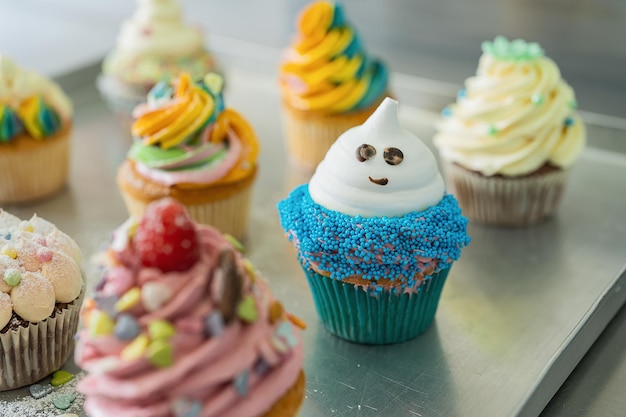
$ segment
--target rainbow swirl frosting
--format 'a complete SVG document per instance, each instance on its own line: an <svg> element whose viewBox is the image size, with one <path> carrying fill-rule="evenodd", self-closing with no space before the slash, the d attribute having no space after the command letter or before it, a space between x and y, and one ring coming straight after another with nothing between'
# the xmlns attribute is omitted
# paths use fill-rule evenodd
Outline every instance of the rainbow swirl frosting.
<svg viewBox="0 0 626 417"><path fill-rule="evenodd" d="M40 75L28 70L20 68L6 57L0 55L0 143L11 141L21 134L26 133L34 139L44 139L52 136L59 131L64 123L69 123L72 115L71 103L68 98L56 84Z"/></svg>
<svg viewBox="0 0 626 417"><path fill-rule="evenodd" d="M284 100L294 108L309 111L321 111L331 113L342 113L359 110L375 104L387 90L388 74L386 67L380 61L367 56L355 30L345 20L340 5L327 1L316 1L301 12L298 23L298 33L294 42L287 52L286 57L281 66L281 89Z"/></svg>
<svg viewBox="0 0 626 417"><path fill-rule="evenodd" d="M149 92L147 103L137 107L134 112L136 120L131 128L135 141L128 154L129 159L135 161L138 172L154 181L168 186L181 183L202 184L216 183L225 184L235 182L247 176L255 169L259 148L257 139L252 129L242 116L232 109L225 109L222 94L223 79L217 74L209 73L199 83L194 83L186 73L172 82L160 82Z"/></svg>
<svg viewBox="0 0 626 417"><path fill-rule="evenodd" d="M128 222L116 232L110 253L116 261L99 284L94 298L86 301L83 314L87 328L80 332L75 361L90 374L79 383L78 390L88 396L84 409L93 417L174 417L185 416L222 417L256 417L264 414L296 381L302 366L302 344L295 323L300 324L299 320L288 314L270 292L267 283L257 275L253 268L220 233L210 227L198 226L199 258L187 271L163 272L157 268L138 265L136 250L131 239L138 225Z"/></svg>
<svg viewBox="0 0 626 417"><path fill-rule="evenodd" d="M581 153L585 142L585 126L574 110L577 104L572 88L564 82L557 66L552 60L544 56L544 52L538 44L518 40L510 41L498 36L493 42L485 42L476 75L465 81L465 89L460 91L456 103L444 109L434 141L443 158L488 176L493 175L516 176L532 173L547 163L560 168L569 168Z"/></svg>

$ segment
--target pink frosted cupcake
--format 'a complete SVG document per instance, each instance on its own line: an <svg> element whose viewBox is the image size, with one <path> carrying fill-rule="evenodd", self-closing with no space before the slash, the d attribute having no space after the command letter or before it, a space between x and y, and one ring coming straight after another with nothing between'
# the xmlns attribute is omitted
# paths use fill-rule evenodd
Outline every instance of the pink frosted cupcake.
<svg viewBox="0 0 626 417"><path fill-rule="evenodd" d="M112 264L96 290L96 296L85 305L86 328L79 333L76 362L90 374L79 383L78 390L88 396L84 407L91 417L174 417L178 416L235 417L295 417L304 396L304 376L302 370L302 344L294 323L301 324L299 320L289 315L272 295L266 282L258 276L250 264L221 233L209 226L194 224L183 206L168 198L151 204L139 224L129 221L115 233L109 254Z"/></svg>
<svg viewBox="0 0 626 417"><path fill-rule="evenodd" d="M36 216L25 222L0 209L0 391L18 388L35 382L60 368L65 363L73 349L84 285L80 268L81 252L75 242L50 223Z"/></svg>

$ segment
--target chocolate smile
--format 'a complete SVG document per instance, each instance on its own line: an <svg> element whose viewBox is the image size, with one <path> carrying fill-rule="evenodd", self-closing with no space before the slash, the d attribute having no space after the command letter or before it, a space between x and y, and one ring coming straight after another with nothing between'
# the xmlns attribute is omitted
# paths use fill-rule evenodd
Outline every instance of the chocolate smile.
<svg viewBox="0 0 626 417"><path fill-rule="evenodd" d="M382 185L383 186L388 184L388 179L384 177L379 179L375 179L370 176L369 179L372 183L374 183L378 185Z"/></svg>

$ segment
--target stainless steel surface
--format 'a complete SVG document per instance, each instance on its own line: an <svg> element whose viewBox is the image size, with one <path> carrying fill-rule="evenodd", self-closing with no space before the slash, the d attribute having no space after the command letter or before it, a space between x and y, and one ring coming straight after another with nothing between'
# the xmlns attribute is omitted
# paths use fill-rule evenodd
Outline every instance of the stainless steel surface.
<svg viewBox="0 0 626 417"><path fill-rule="evenodd" d="M574 169L559 215L538 226L524 230L469 227L473 240L452 270L432 329L413 341L393 346L374 347L354 345L337 339L319 327L311 297L295 256L279 227L275 204L296 184L307 179L288 166L282 144L277 91L274 79L268 75L227 66L227 103L248 117L262 141L261 172L255 190L251 226L247 242L248 256L270 281L277 296L285 301L286 307L310 323L304 337L306 351L307 395L302 412L302 417L351 416L537 416L626 299L624 267L626 263L626 223L621 221L625 209L626 177L626 157L589 148ZM24 218L36 212L76 238L87 255L94 253L107 241L110 232L127 217L114 181L115 172L131 141L103 105L91 83L80 86L76 81L70 92L78 110L74 133L72 177L69 187L53 199L35 205L5 208ZM433 114L404 106L401 111L403 123L427 142L432 135ZM0 395L0 399L14 399L26 394L26 389Z"/></svg>

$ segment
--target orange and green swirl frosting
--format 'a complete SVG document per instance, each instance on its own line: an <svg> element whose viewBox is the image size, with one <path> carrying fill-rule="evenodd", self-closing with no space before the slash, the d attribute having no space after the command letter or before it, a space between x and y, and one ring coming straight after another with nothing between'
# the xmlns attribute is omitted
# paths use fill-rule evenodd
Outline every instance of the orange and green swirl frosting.
<svg viewBox="0 0 626 417"><path fill-rule="evenodd" d="M32 96L23 101L16 110L5 104L0 104L0 142L8 142L24 132L28 133L33 139L43 139L51 136L59 130L61 126L61 122L58 114L38 96Z"/></svg>
<svg viewBox="0 0 626 417"><path fill-rule="evenodd" d="M132 127L132 131L135 141L128 154L129 159L135 161L138 170L144 175L165 185L185 183L228 183L240 180L255 170L259 149L258 141L253 130L244 118L232 109L225 109L222 95L223 79L218 74L209 73L200 82L193 82L188 74L184 74L171 82L160 82L149 93L147 103L136 108L134 113L137 118Z"/></svg>
<svg viewBox="0 0 626 417"><path fill-rule="evenodd" d="M354 29L345 21L341 7L337 4L327 1L319 1L310 5L301 13L298 23L298 33L281 66L281 91L286 102L297 109L333 113L349 112L368 107L381 98L387 89L388 75L386 67L378 60L368 57Z"/></svg>

